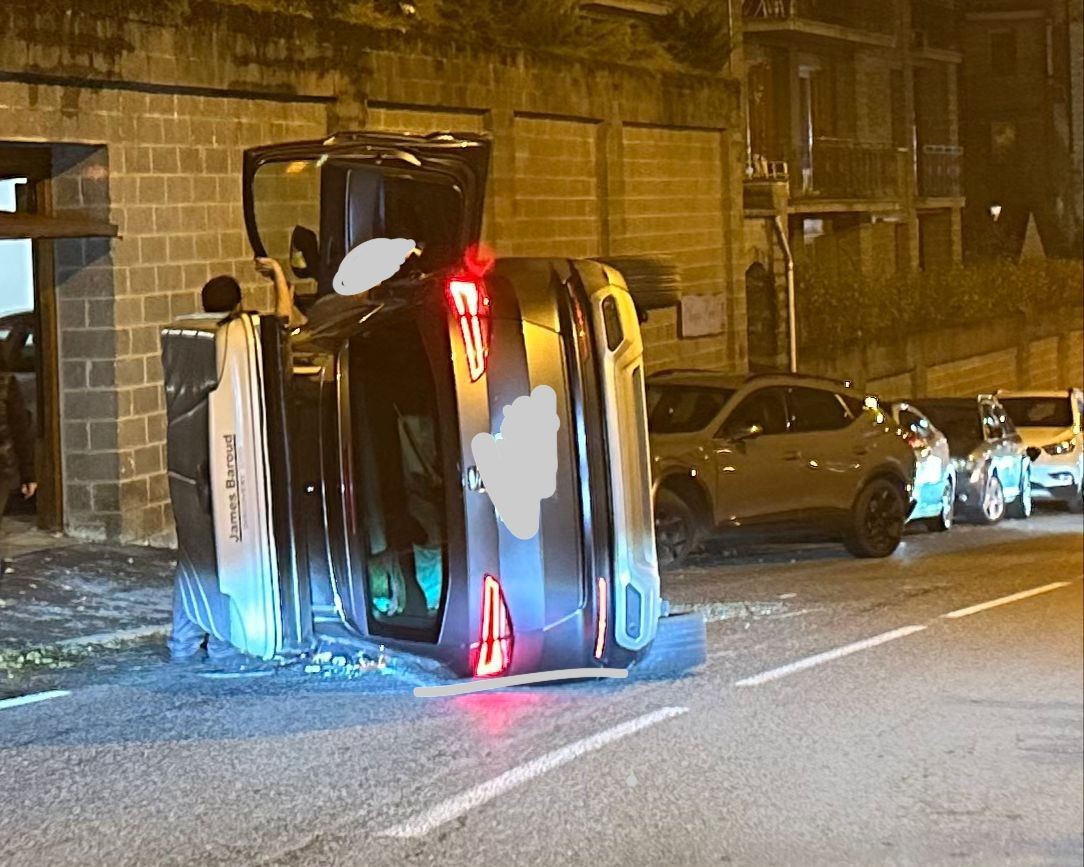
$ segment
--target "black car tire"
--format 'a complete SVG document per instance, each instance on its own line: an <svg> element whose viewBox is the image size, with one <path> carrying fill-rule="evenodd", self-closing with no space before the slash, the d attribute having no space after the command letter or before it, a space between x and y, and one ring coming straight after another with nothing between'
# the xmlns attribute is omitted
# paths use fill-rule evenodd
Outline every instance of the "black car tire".
<svg viewBox="0 0 1084 867"><path fill-rule="evenodd" d="M947 491L943 494L942 505L942 512L937 516L927 519L926 525L932 532L944 532L949 530L955 522L955 504L956 490L954 480L950 477L946 482ZM946 494L948 498L948 504L946 508L945 499Z"/></svg>
<svg viewBox="0 0 1084 867"><path fill-rule="evenodd" d="M868 483L859 493L852 508L849 527L844 538L845 547L852 555L862 558L881 558L889 556L896 550L902 537L906 518L906 507L900 487L889 479L879 478Z"/></svg>
<svg viewBox="0 0 1084 867"><path fill-rule="evenodd" d="M1030 470L1026 469L1022 472L1020 490L1015 500L1005 508L1008 518L1020 520L1029 518L1033 510Z"/></svg>
<svg viewBox="0 0 1084 867"><path fill-rule="evenodd" d="M977 520L980 524L992 525L1001 521L1005 514L1006 510L1004 491L1002 484L996 473L990 473L984 486L982 499L977 510ZM995 504L1000 503L1000 508L993 510L993 515L987 510L988 497Z"/></svg>
<svg viewBox="0 0 1084 867"><path fill-rule="evenodd" d="M1084 513L1084 482L1082 482L1074 497L1067 501L1067 507L1069 512L1073 514L1080 514Z"/></svg>
<svg viewBox="0 0 1084 867"><path fill-rule="evenodd" d="M676 492L665 488L659 491L655 499L654 517L657 553L660 565L680 566L696 548L702 536L701 522L693 508Z"/></svg>

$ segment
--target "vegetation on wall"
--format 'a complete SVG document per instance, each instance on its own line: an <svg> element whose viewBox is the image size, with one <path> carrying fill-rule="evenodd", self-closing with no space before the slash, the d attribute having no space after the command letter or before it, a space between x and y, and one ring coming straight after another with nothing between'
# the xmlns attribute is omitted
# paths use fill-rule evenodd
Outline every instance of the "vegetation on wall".
<svg viewBox="0 0 1084 867"><path fill-rule="evenodd" d="M1080 308L1084 301L1084 263L1078 260L1025 260L1018 263L991 262L891 276L865 277L858 273L840 274L819 269L813 263L796 268L795 288L799 342L803 347L840 346L859 340L899 340L909 335L981 320L1024 321L1031 315Z"/></svg>

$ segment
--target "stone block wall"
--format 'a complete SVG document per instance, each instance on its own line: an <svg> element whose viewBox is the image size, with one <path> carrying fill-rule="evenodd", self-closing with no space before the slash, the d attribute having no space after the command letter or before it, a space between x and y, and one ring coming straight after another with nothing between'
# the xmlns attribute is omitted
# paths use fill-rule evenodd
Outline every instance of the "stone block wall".
<svg viewBox="0 0 1084 867"><path fill-rule="evenodd" d="M342 129L487 131L494 141L484 236L498 254L587 256L664 252L677 257L690 290L725 294L727 315L724 334L679 341L672 311L654 312L646 329L653 364L706 364L742 371L745 361L741 204L741 119L737 84L721 78L656 74L606 63L518 54L490 55L350 27L331 35L298 18L261 24L271 32L256 36L244 14L204 2L199 20L177 20L145 3L125 17L96 15L90 3L67 14L19 0L0 12L0 140L48 147L54 156L53 208L108 219L119 228L119 238L54 241L58 314L65 530L86 538L166 542L171 539L159 329L174 317L196 310L200 286L213 274L232 273L243 283L250 306L266 303L269 289L253 268L242 216L241 161L245 148L277 141L318 138ZM284 242L297 198L284 186L274 243Z"/></svg>

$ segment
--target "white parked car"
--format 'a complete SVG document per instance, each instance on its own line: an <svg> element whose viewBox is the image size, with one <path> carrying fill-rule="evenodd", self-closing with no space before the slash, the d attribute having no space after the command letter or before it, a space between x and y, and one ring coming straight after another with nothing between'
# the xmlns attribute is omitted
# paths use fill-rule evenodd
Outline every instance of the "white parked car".
<svg viewBox="0 0 1084 867"><path fill-rule="evenodd" d="M920 409L905 401L897 401L890 404L892 417L915 452L916 463L913 498L916 504L907 521L922 521L932 530L947 531L954 523L956 491L956 479L947 439Z"/></svg>
<svg viewBox="0 0 1084 867"><path fill-rule="evenodd" d="M1033 462L1031 470L1033 497L1037 500L1065 502L1073 513L1084 511L1084 433L1081 426L1084 413L1084 392L1080 388L1059 391L998 391L998 398L1009 414L1027 446L1041 449L1041 454Z"/></svg>

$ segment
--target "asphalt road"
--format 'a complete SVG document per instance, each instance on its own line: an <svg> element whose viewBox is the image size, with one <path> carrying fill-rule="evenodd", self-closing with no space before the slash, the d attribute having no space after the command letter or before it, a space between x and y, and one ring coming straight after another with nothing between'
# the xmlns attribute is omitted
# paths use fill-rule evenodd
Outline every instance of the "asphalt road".
<svg viewBox="0 0 1084 867"><path fill-rule="evenodd" d="M568 685L440 699L417 699L400 678L372 673L348 682L285 671L251 678L217 679L166 666L149 646L126 651L102 665L71 669L35 686L66 689L66 695L0 709L0 864L593 864L1082 864L1084 810L1083 526L1079 517L1043 512L1030 521L910 536L890 561L856 561L830 546L767 550L726 558L715 552L664 578L664 593L678 605L701 607L709 617L709 664L681 680Z"/></svg>

